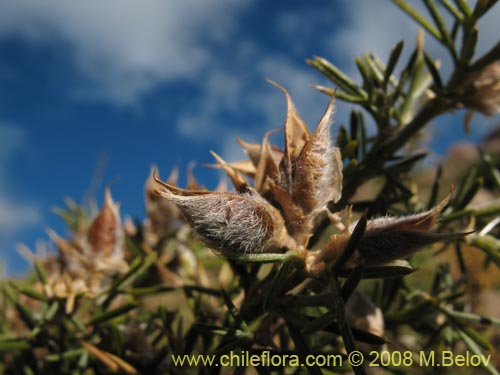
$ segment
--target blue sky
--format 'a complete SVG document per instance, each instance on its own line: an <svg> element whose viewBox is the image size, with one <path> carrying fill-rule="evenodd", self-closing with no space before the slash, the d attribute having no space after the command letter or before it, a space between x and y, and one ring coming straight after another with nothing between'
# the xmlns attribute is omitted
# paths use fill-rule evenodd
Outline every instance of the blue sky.
<svg viewBox="0 0 500 375"><path fill-rule="evenodd" d="M203 167L202 163L213 162L208 150L214 150L229 161L243 157L234 139L239 136L246 140L260 140L265 130L282 126L286 105L281 93L265 82L264 77L269 77L283 85L290 91L302 116L311 124L316 124L329 99L307 86L329 83L305 63L305 58L320 54L357 78L353 57L372 50L385 61L392 46L403 38L407 41L406 53L414 43L417 26L387 0L354 0L276 1L254 0L91 0L72 2L61 0L2 0L0 4L0 258L7 266L7 274L22 272L28 265L16 252L16 244L22 242L33 250L47 242L46 228L50 227L65 235L64 224L50 209L63 204L63 198L68 196L80 203L96 198L101 203L105 186L111 186L114 198L121 203L122 216L143 217L143 186L152 164L157 164L163 177L176 165L181 169L181 185L185 178L185 167L193 160L198 163L193 173L210 189L218 183L218 172ZM467 139L456 118L449 116L435 130L431 145L437 154L443 154L450 142ZM495 16L491 16L483 21L479 52L484 51L498 40ZM472 140L477 140L498 118L488 119L477 115ZM346 122L350 107L339 101L337 108L337 123ZM435 55L438 47L427 37L427 49ZM443 70L447 72L447 58L438 54L443 60ZM490 14L498 14L499 5Z"/></svg>

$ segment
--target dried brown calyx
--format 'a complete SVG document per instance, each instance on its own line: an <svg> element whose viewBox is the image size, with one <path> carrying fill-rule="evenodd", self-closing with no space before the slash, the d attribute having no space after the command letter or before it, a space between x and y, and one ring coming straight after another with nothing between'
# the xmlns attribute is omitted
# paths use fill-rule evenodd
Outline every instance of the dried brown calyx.
<svg viewBox="0 0 500 375"><path fill-rule="evenodd" d="M275 198L279 202L290 230L300 245L306 247L312 232L314 220L318 214L324 210L328 202L332 201L336 202L341 198L342 180L342 163L339 149L333 145L331 133L332 117L334 110L334 99L331 100L316 129L312 134L305 123L299 116L289 95L284 88L274 83L273 84L285 93L288 109L285 125L285 151L279 165L279 179L271 178L270 186Z"/></svg>
<svg viewBox="0 0 500 375"><path fill-rule="evenodd" d="M68 313L73 310L75 298L82 294L96 296L108 287L116 274L125 273L128 269L128 265L125 260L125 237L119 212L119 204L113 201L110 190L106 189L104 203L99 213L90 223L88 230L86 224L80 224L83 228L77 228L74 239L68 240L64 239L51 230L47 231L56 246L59 253L58 258L49 258L45 268L51 272L45 287L47 295L52 295L62 298L66 298L66 309Z"/></svg>

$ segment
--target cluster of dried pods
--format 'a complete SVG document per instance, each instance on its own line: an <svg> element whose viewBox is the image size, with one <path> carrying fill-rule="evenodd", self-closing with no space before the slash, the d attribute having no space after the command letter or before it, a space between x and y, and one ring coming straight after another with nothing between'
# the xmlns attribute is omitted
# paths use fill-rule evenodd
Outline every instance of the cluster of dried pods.
<svg viewBox="0 0 500 375"><path fill-rule="evenodd" d="M227 257L238 260L255 261L270 259L271 254L291 254L302 261L305 268L311 276L320 276L335 261L350 239L355 225L350 225L350 214L348 209L346 223L342 223L339 215L328 211L328 203L340 201L342 190L342 162L340 150L334 145L331 134L334 99L332 99L313 133L298 114L289 94L283 87L271 82L285 94L288 107L284 130L284 149L271 145L268 140L270 132L265 135L261 144L251 144L238 140L250 159L246 161L227 163L214 153L218 166L224 170L235 187L236 192L218 192L194 189L182 189L154 178L164 188L156 190L158 194L180 209L186 220L206 245ZM401 217L386 217L368 220L363 236L357 244L356 250L347 264L383 265L406 258L421 247L463 235L432 232L440 213L448 201L449 197L432 209L418 214ZM321 249L309 249L309 243L319 216L327 214L333 223L339 229ZM245 177L249 177L254 182L252 187Z"/></svg>
<svg viewBox="0 0 500 375"><path fill-rule="evenodd" d="M56 246L57 252L46 257L43 262L47 278L45 285L36 284L35 289L43 290L46 296L66 299L66 313L72 313L77 296L85 295L95 297L111 286L112 279L118 274L125 273L129 267L125 257L125 235L120 217L119 206L112 198L110 190L106 189L105 198L102 208L96 217L88 223L84 222L78 222L72 238L68 239L62 237L49 228L48 234Z"/></svg>

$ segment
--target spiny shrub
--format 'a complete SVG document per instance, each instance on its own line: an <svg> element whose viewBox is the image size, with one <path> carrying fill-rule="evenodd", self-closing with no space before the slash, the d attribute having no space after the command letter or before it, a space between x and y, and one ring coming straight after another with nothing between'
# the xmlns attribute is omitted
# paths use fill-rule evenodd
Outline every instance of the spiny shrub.
<svg viewBox="0 0 500 375"><path fill-rule="evenodd" d="M228 177L235 189L205 190L191 177L186 189L178 187L176 170L164 183L154 167L145 185L146 218L142 221L121 220L119 209L107 189L102 209L94 218L72 201L60 212L72 233L65 238L49 231L56 250L33 264L33 271L22 280L3 280L0 304L0 371L14 374L125 374L236 373L240 374L365 373L371 362L382 373L426 373L430 366L443 364L439 353L446 352L482 359L472 371L496 373L500 320L480 315L471 300L484 290L468 283L479 270L467 265L465 251L483 260L482 272L498 278L500 263L499 219L500 205L498 198L479 205L474 198L487 187L491 196L500 196L500 176L494 156L481 150L473 167L452 184L442 182L442 169L438 168L435 180L427 188L417 183L416 165L427 156L409 146L418 132L439 115L462 107L468 110L465 127L472 126L471 114L478 111L488 115L500 111L500 41L482 56L474 56L478 35L477 23L497 1L478 1L473 8L464 1L424 1L431 17L430 21L402 0L394 1L452 56L453 72L445 83L434 60L424 49L422 32L405 65L396 73L404 42L396 44L386 63L371 54L355 60L363 80L360 86L324 58L315 57L307 62L331 80L336 88L316 87L332 98L317 126L312 129L300 118L287 91L273 82L285 95L288 106L283 132L284 148L271 144L272 129L257 144L238 140L249 159L228 163L214 153L217 165ZM348 126L339 126L334 142L331 122L336 98L359 106L351 112ZM230 354L237 357L229 368L219 367L221 357ZM370 136L364 117L370 116L377 130ZM387 361L387 354L399 352L401 361ZM457 373L462 367L439 367L444 372ZM354 353L365 358L364 364L354 363ZM311 358L329 358L335 361L306 362ZM453 22L450 28L444 20L444 11Z"/></svg>

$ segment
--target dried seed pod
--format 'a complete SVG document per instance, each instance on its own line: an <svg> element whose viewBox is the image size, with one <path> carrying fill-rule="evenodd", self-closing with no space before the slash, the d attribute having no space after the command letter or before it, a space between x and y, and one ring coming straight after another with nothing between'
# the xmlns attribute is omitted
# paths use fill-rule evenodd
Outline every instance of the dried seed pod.
<svg viewBox="0 0 500 375"><path fill-rule="evenodd" d="M100 213L93 221L88 231L88 242L92 251L95 253L99 253L106 257L119 254L123 249L124 238L119 211L119 204L115 203L111 196L110 190L106 188L105 197L105 201Z"/></svg>
<svg viewBox="0 0 500 375"><path fill-rule="evenodd" d="M293 241L286 231L283 219L278 210L271 205L251 189L245 194L222 193L203 191L193 191L176 188L157 180L167 189L157 192L180 209L189 223L195 231L208 246L223 253L228 256L235 257L249 253L282 252L284 248L293 246Z"/></svg>
<svg viewBox="0 0 500 375"><path fill-rule="evenodd" d="M334 110L334 97L330 102L315 131L312 135L306 124L297 114L291 98L285 89L274 83L270 82L284 92L287 100L288 108L285 126L285 151L279 167L280 171L280 181L275 181L281 193L277 198L285 212L285 217L290 220L294 215L289 211L288 198L282 194L287 191L295 205L300 208L303 216L312 216L308 220L322 210L329 201L338 201L341 195L342 179L342 163L339 149L334 146L331 134L332 118ZM271 187L276 191L276 187Z"/></svg>
<svg viewBox="0 0 500 375"><path fill-rule="evenodd" d="M242 140L241 138L237 137L236 140L244 151L248 156L250 160L249 160L255 168L258 165L262 151L262 145L257 143L250 143Z"/></svg>
<svg viewBox="0 0 500 375"><path fill-rule="evenodd" d="M442 241L446 241L462 237L466 234L462 233L438 233L413 230L382 229L378 228L375 230L368 230L358 246L358 252L361 257L366 263L371 265L388 263L394 260L407 258L416 251L423 247Z"/></svg>
<svg viewBox="0 0 500 375"><path fill-rule="evenodd" d="M386 217L369 220L363 235L357 245L355 254L346 265L351 266L361 261L370 266L382 265L398 260L407 258L421 248L438 242L451 240L462 237L468 233L441 233L431 232L434 228L440 213L451 197L451 192L440 204L428 211L418 214L401 217ZM309 254L306 263L310 274L317 275L325 271L327 266L336 260L344 249L351 237L352 231L357 225L354 223L347 232L332 236L329 242L324 248Z"/></svg>
<svg viewBox="0 0 500 375"><path fill-rule="evenodd" d="M440 213L451 197L451 193L438 205L431 210L418 214L401 217L388 217L380 218L368 221L365 233L358 245L358 252L361 258L368 264L378 264L390 262L397 259L403 259L408 257L420 248L442 241L446 241L457 238L463 237L466 233L440 233L432 232L436 223Z"/></svg>
<svg viewBox="0 0 500 375"><path fill-rule="evenodd" d="M334 107L334 100L333 97L327 108L314 133L306 143L298 159L292 166L292 194L296 203L302 208L304 213L306 214L323 209L330 200L336 202L341 198L342 180L342 163L339 149L334 147L331 134L332 118Z"/></svg>

